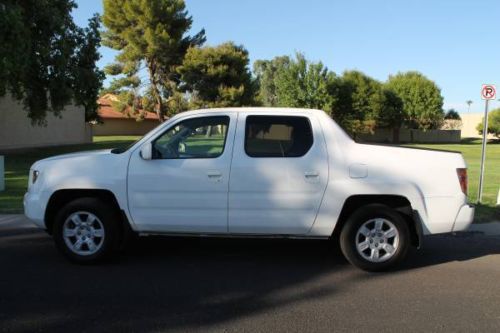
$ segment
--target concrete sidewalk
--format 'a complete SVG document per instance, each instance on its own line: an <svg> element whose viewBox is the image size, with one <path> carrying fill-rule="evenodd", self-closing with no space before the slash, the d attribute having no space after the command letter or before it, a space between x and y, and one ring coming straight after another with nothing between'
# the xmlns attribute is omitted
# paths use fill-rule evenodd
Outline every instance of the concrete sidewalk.
<svg viewBox="0 0 500 333"><path fill-rule="evenodd" d="M9 230L18 229L37 229L37 227L28 219L23 215L21 214L0 214L0 230L4 230L9 229ZM486 236L496 236L500 237L500 222L494 222L479 224L472 224L470 228L465 232L471 232L484 234Z"/></svg>

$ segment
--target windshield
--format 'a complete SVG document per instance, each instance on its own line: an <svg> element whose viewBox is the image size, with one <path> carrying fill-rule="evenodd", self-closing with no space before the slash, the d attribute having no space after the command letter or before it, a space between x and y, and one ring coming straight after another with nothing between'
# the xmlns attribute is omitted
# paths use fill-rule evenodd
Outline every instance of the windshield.
<svg viewBox="0 0 500 333"><path fill-rule="evenodd" d="M127 151L143 138L145 136L142 136L138 138L138 139L127 145L122 147L118 147L111 150L111 153L115 154L119 154L123 153Z"/></svg>

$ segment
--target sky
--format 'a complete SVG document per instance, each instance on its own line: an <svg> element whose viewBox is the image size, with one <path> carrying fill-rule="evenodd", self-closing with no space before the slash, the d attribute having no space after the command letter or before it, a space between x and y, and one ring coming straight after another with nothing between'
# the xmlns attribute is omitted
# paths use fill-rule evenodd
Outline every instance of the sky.
<svg viewBox="0 0 500 333"><path fill-rule="evenodd" d="M320 61L340 76L344 70L357 69L381 81L400 71L417 70L436 82L443 92L445 109L453 108L463 113L467 112L466 100L472 100L471 112L484 112L484 103L480 98L481 84L497 84L500 90L500 64L498 60L500 52L500 1L496 0L378 0L237 0L186 0L186 7L193 19L192 34L204 28L207 36L207 45L215 45L228 41L244 45L249 52L251 64L258 59L271 59L276 56L293 54L298 51L304 53L309 60ZM73 13L76 24L84 26L95 11L102 14L102 0L77 0L78 7ZM101 67L113 61L116 52L102 46L101 50L102 58L97 65ZM489 107L500 107L500 102L496 101Z"/></svg>

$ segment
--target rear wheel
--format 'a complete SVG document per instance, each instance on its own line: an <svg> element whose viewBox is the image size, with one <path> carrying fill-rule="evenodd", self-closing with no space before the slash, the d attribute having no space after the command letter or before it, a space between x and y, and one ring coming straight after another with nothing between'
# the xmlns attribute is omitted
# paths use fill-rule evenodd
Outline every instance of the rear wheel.
<svg viewBox="0 0 500 333"><path fill-rule="evenodd" d="M96 263L111 256L115 252L119 233L117 225L118 218L113 208L109 207L97 198L81 198L73 201L64 206L57 215L55 220L53 233L56 246L67 258L76 263Z"/></svg>
<svg viewBox="0 0 500 333"><path fill-rule="evenodd" d="M340 243L342 251L346 258L355 266L364 270L371 271L382 271L390 269L396 265L406 256L410 243L410 234L408 226L406 222L399 213L384 205L376 204L372 204L359 209L350 216L341 232L340 239Z"/></svg>

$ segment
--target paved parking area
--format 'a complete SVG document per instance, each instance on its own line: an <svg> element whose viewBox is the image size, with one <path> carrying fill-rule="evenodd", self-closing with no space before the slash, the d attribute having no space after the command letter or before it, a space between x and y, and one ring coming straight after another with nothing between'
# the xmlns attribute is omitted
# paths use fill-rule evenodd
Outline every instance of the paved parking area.
<svg viewBox="0 0 500 333"><path fill-rule="evenodd" d="M70 264L57 253L50 237L16 218L0 216L0 332L55 331L203 331L251 332L358 331L500 331L500 238L475 232L453 236L435 236L427 239L424 250L412 252L403 267L395 272L376 274L365 273L349 266L331 243L322 241L182 239L178 238L146 238L139 241L115 261L101 266L79 266Z"/></svg>

